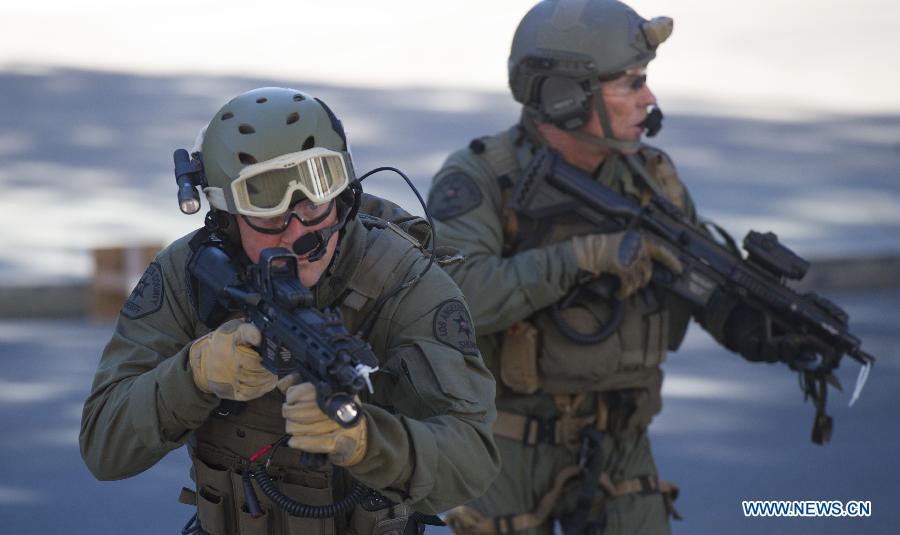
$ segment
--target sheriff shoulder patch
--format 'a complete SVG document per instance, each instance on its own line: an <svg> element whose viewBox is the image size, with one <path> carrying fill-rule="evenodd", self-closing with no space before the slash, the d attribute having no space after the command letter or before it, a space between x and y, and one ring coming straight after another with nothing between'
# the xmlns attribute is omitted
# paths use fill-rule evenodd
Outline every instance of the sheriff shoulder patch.
<svg viewBox="0 0 900 535"><path fill-rule="evenodd" d="M158 263L152 262L149 266L129 296L121 311L124 316L130 319L138 319L158 311L162 305L164 293L164 284L161 269Z"/></svg>
<svg viewBox="0 0 900 535"><path fill-rule="evenodd" d="M442 221L454 218L464 214L480 205L482 198L482 194L473 179L461 172L454 172L442 178L429 193L428 207L433 217Z"/></svg>
<svg viewBox="0 0 900 535"><path fill-rule="evenodd" d="M434 315L433 328L435 338L441 342L457 349L464 354L471 355L478 355L479 353L475 338L474 326L466 308L458 299L450 299L441 304Z"/></svg>

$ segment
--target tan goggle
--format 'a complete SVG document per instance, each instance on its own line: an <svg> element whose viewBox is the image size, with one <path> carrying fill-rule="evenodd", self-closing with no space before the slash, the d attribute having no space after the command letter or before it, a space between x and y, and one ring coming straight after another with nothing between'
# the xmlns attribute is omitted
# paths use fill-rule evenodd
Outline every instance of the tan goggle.
<svg viewBox="0 0 900 535"><path fill-rule="evenodd" d="M316 205L326 204L345 190L354 177L350 154L318 147L289 154L244 167L225 192L227 202L240 214L255 217L272 217L285 213L289 208L297 191Z"/></svg>

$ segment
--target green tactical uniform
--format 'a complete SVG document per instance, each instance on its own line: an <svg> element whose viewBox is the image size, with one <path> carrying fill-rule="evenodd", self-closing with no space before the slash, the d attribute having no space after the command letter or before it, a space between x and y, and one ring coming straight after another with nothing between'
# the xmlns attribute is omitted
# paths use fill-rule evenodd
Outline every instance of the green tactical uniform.
<svg viewBox="0 0 900 535"><path fill-rule="evenodd" d="M241 413L223 416L216 413L221 400L196 388L187 356L192 342L209 331L195 313L186 274L190 235L168 246L149 268L120 315L112 338L103 353L90 396L85 404L80 440L82 454L93 475L104 480L128 478L152 466L170 451L188 443L194 465L197 493L183 492L182 501L197 502L200 521L209 533L402 533L410 511L433 515L482 494L497 473L498 455L492 437L494 383L476 348L465 301L453 281L441 269L432 269L415 285L402 291L379 311L367 339L380 361L380 371L372 376L375 393L364 400L363 411L368 423L368 450L362 461L346 469L328 464L317 471L299 467L297 451L284 446L275 452L268 470L284 495L308 504L328 504L342 497L354 479L378 491L396 505L371 513L358 506L348 516L321 520L288 516L260 494L265 516L252 520L245 507L240 474L252 454L285 434L285 421L280 414L284 397L277 389L247 404ZM397 227L363 213L346 224L333 264L313 288L317 307L339 307L349 331L354 332L377 299L426 263L418 242Z"/></svg>
<svg viewBox="0 0 900 535"><path fill-rule="evenodd" d="M467 262L448 269L469 299L474 316L478 344L487 365L498 381L496 439L502 455L502 472L489 491L469 505L483 515L478 533L505 533L513 531L552 533L550 518L559 519L565 529L572 521L579 497L576 465L583 429L592 428L602 432L602 471L590 509L592 518L604 518L603 533L668 533L667 512L678 489L658 480L645 428L660 409L661 365L667 351L679 347L691 315L684 304L649 287L625 300L623 320L617 332L602 342L583 346L567 340L550 321L547 308L562 299L583 279L569 238L577 235L622 230L613 226L598 229L573 214L533 221L514 214L508 204L513 186L537 147L519 126L495 136L476 140L468 148L451 155L433 180L429 201L441 243L461 249ZM695 220L694 206L666 154L646 146L637 155L655 186ZM561 314L579 332L593 332L610 318L610 308L607 300L579 294ZM609 155L594 175L599 182L619 192L638 197L641 185L620 155Z"/></svg>

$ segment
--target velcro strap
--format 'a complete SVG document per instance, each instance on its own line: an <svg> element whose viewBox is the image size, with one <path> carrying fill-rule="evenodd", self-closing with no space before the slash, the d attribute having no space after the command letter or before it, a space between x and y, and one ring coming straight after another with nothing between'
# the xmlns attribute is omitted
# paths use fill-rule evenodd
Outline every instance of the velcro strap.
<svg viewBox="0 0 900 535"><path fill-rule="evenodd" d="M628 480L612 482L608 474L605 472L600 475L599 484L606 494L605 498L615 498L631 494L646 495L658 493L662 495L667 514L676 520L682 520L682 517L674 507L674 501L678 498L679 488L673 483L660 480L652 476L642 476Z"/></svg>
<svg viewBox="0 0 900 535"><path fill-rule="evenodd" d="M196 506L197 504L197 496L195 491L186 487L182 487L178 500L181 504Z"/></svg>
<svg viewBox="0 0 900 535"><path fill-rule="evenodd" d="M566 426L560 425L560 420L554 419L547 421L542 421L534 417L498 411L497 418L492 429L495 435L516 440L531 446L541 443L556 444L565 444L578 441L582 430L593 425L596 420L596 416L575 417L571 418L571 425Z"/></svg>
<svg viewBox="0 0 900 535"><path fill-rule="evenodd" d="M546 522L568 483L581 474L581 470L578 465L569 465L558 472L551 489L541 498L536 509L530 512L510 515L501 515L493 517L486 517L470 507L460 506L449 511L445 519L446 524L451 527L454 535L504 535L536 528ZM600 485L610 498L633 494L641 494L662 493L667 513L677 520L683 519L675 509L673 503L678 494L678 487L672 483L659 480L652 476L643 476L629 480L613 483L605 472L600 475Z"/></svg>
<svg viewBox="0 0 900 535"><path fill-rule="evenodd" d="M679 494L679 488L673 483L665 481L659 481L660 490L663 496L667 514L676 520L682 520L683 518L674 506L674 502L677 498Z"/></svg>
<svg viewBox="0 0 900 535"><path fill-rule="evenodd" d="M469 507L463 506L455 508L448 513L445 521L452 529L455 535L502 535L529 530L538 527L546 522L569 481L580 473L578 465L570 465L558 472L551 489L541 499L536 509L531 512L493 517L486 517Z"/></svg>
<svg viewBox="0 0 900 535"><path fill-rule="evenodd" d="M672 503L677 498L679 491L678 486L670 482L658 480L656 477L647 475L627 480L612 482L608 474L609 473L603 472L600 477L599 484L609 497L618 497L630 494L648 495L649 494L660 493L666 496Z"/></svg>
<svg viewBox="0 0 900 535"><path fill-rule="evenodd" d="M612 482L608 473L601 473L599 483L601 487L609 497L619 497L631 494L638 494L645 495L659 492L659 482L655 477L649 476L643 476L636 478L616 482Z"/></svg>

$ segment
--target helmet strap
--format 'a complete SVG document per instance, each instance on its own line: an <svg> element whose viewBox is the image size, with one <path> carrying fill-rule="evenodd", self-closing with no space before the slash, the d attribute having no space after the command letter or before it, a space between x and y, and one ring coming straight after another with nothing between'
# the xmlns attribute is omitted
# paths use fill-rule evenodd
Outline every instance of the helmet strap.
<svg viewBox="0 0 900 535"><path fill-rule="evenodd" d="M231 257L239 266L244 267L252 264L241 244L240 233L235 216L227 212L213 208L210 208L205 217L204 228L208 235L213 236L223 244L227 252Z"/></svg>
<svg viewBox="0 0 900 535"><path fill-rule="evenodd" d="M235 245L240 245L240 234L235 216L225 211L217 209L211 207L205 217L204 226L209 232L217 234L222 240Z"/></svg>
<svg viewBox="0 0 900 535"><path fill-rule="evenodd" d="M578 131L570 131L571 134L578 139L594 145L603 147L614 153L626 154L635 152L645 145L640 140L634 141L627 141L619 140L614 137L608 112L603 99L602 90L602 82L598 86L592 87L591 91L594 102L594 106L598 113L599 118L604 137L600 137L588 134Z"/></svg>
<svg viewBox="0 0 900 535"><path fill-rule="evenodd" d="M550 144L536 126L537 122L540 117L540 112L535 107L527 106L522 109L520 121L521 126L526 138L533 146L538 147L547 146Z"/></svg>

